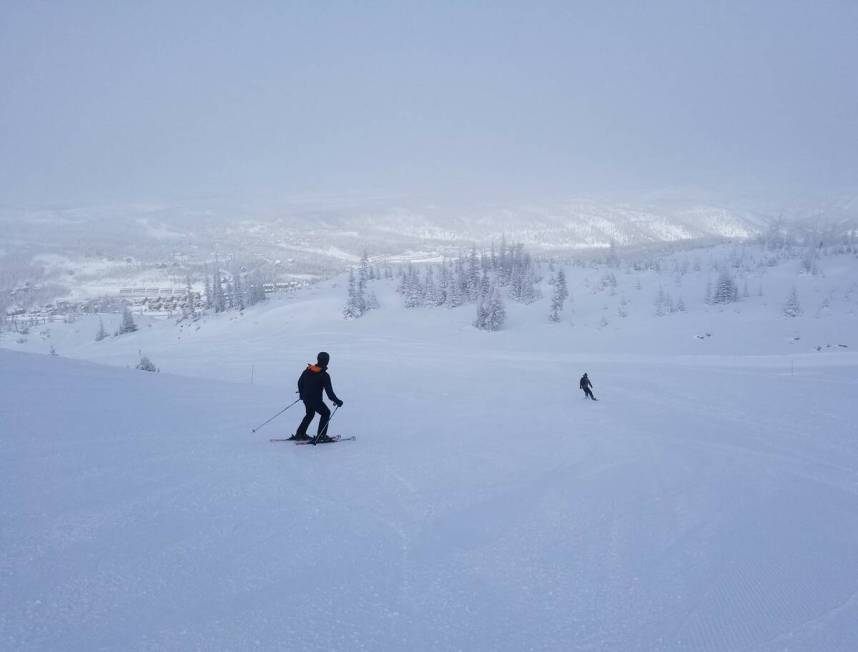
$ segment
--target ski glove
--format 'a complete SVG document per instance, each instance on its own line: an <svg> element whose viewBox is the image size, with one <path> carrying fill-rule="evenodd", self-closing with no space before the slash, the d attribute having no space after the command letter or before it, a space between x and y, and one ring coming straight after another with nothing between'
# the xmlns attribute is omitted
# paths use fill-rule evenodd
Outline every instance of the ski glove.
<svg viewBox="0 0 858 652"><path fill-rule="evenodd" d="M335 403L335 404L338 408L343 406L343 402L344 401L340 400L336 402Z"/></svg>

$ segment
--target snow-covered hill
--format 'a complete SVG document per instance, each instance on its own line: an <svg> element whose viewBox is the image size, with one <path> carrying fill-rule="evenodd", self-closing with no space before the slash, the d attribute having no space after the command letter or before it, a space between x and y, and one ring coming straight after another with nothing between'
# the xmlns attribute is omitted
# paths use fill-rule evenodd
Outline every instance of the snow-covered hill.
<svg viewBox="0 0 858 652"><path fill-rule="evenodd" d="M282 300L188 324L141 320L139 332L94 342L97 320L89 318L2 337L0 353L0 523L0 641L10 649L176 649L811 650L850 651L858 648L858 435L851 409L858 386L856 264L852 254L819 259L817 274L802 274L799 257L765 263L765 251L724 248L675 254L650 267L567 266L572 297L559 324L548 323L548 297L526 307L509 302L506 329L490 334L472 328L473 307L406 310L389 282L374 283L382 307L353 322L340 318L346 292L340 278ZM297 373L320 348L331 351L334 386L345 403L331 427L358 441L315 448L268 442L270 435L290 433L300 416L292 410L255 435L250 429L293 400ZM732 269L750 291L736 303L720 307L702 302L713 265L741 259L748 263ZM687 303L687 311L657 316L654 301L660 289ZM785 318L781 306L794 285L805 310L798 318ZM600 402L583 401L576 380L588 370ZM163 370L155 374L122 368L136 363L141 350Z"/></svg>
<svg viewBox="0 0 858 652"><path fill-rule="evenodd" d="M357 200L353 203L291 204L275 211L223 206L218 210L196 205L129 205L29 210L0 207L0 233L9 234L0 247L0 305L5 293L29 283L39 291L34 301L42 303L61 297L78 299L118 293L121 288L146 287L184 288L188 277L198 280L218 255L233 257L253 269L264 268L267 279L284 280L298 275L325 278L354 263L366 248L387 259L412 260L453 252L473 242L484 243L504 237L528 244L534 251L571 251L591 247L606 247L611 243L634 245L720 238L748 238L762 233L768 221L764 213L698 202L625 204L590 201L573 201L554 204L447 207L420 203L397 205Z"/></svg>

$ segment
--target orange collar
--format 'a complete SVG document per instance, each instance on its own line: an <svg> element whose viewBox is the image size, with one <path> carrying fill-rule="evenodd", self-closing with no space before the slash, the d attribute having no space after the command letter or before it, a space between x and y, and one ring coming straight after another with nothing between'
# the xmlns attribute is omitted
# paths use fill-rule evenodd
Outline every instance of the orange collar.
<svg viewBox="0 0 858 652"><path fill-rule="evenodd" d="M324 370L320 367L316 365L310 364L307 369L314 373L319 373Z"/></svg>

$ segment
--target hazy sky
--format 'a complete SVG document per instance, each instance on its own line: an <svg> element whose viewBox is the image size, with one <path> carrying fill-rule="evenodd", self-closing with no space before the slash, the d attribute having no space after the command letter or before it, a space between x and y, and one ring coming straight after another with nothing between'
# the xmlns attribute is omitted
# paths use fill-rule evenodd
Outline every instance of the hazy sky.
<svg viewBox="0 0 858 652"><path fill-rule="evenodd" d="M342 192L448 197L536 199L586 193L632 192L676 187L781 194L858 187L858 1L752 2L414 2L42 2L0 1L0 203L163 201L211 195L234 199L267 199Z"/></svg>

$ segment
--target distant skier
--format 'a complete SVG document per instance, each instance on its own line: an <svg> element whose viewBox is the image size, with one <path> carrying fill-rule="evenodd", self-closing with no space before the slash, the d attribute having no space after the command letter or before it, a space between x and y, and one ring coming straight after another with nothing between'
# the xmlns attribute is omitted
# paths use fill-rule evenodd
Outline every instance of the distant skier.
<svg viewBox="0 0 858 652"><path fill-rule="evenodd" d="M306 414L295 433L291 439L298 441L307 441L311 439L307 434L307 429L317 413L320 414L316 442L328 441L327 427L331 414L330 410L323 401L323 389L331 401L339 408L344 403L337 397L332 388L330 376L327 371L330 358L328 352L320 352L317 357L317 365L309 364L298 379L298 388L299 396L305 406Z"/></svg>
<svg viewBox="0 0 858 652"><path fill-rule="evenodd" d="M579 387L584 391L585 395L585 399L589 398L592 400L597 400L591 390L592 384L586 371L579 381Z"/></svg>

